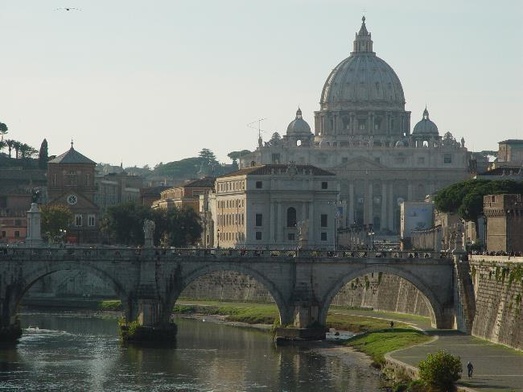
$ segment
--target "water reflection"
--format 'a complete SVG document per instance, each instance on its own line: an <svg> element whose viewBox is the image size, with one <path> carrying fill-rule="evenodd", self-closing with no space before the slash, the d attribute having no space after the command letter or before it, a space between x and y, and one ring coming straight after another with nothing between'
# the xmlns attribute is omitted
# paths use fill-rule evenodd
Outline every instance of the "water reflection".
<svg viewBox="0 0 523 392"><path fill-rule="evenodd" d="M21 317L24 334L17 348L0 351L0 389L52 391L220 391L377 391L379 384L378 377L368 366L348 357L343 360L333 355L324 355L305 347L276 347L268 333L241 329L218 324L193 320L177 319L178 333L176 348L152 348L121 345L118 336L116 319L103 319L85 315L29 314Z"/></svg>

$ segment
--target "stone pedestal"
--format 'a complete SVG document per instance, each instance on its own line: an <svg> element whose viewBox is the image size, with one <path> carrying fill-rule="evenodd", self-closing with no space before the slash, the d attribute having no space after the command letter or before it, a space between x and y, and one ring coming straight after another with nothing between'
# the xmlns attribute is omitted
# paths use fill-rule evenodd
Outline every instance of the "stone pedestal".
<svg viewBox="0 0 523 392"><path fill-rule="evenodd" d="M41 213L37 203L32 203L30 209L27 213L27 234L25 242L28 246L33 247L37 247L41 246L43 242L41 235Z"/></svg>

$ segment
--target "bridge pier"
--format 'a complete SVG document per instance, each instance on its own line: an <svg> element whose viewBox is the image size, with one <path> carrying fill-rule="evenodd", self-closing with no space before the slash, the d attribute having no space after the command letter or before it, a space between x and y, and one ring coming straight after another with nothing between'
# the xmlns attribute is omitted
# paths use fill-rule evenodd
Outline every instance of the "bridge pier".
<svg viewBox="0 0 523 392"><path fill-rule="evenodd" d="M164 305L158 299L144 298L134 300L129 312L126 312L126 321L120 323L120 334L124 342L141 344L153 343L170 344L174 345L176 342L177 328L176 324L170 321L170 310L166 310Z"/></svg>
<svg viewBox="0 0 523 392"><path fill-rule="evenodd" d="M3 316L0 320L0 345L5 344L16 344L18 340L22 335L22 329L18 317L9 317L5 321Z"/></svg>
<svg viewBox="0 0 523 392"><path fill-rule="evenodd" d="M2 285L0 281L0 344L16 344L18 340L22 335L22 329L16 313L17 303L16 299L19 295L20 291L20 285L16 284Z"/></svg>
<svg viewBox="0 0 523 392"><path fill-rule="evenodd" d="M286 323L282 320L284 326L276 328L276 332L275 337L276 343L282 343L292 341L300 341L323 340L326 338L326 327L319 322L320 307L316 301L297 301L290 305L293 317L292 323Z"/></svg>

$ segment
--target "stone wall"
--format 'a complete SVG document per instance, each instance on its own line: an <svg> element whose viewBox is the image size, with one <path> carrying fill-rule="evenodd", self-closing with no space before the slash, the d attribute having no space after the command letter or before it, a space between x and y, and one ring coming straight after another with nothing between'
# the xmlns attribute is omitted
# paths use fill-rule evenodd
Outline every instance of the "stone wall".
<svg viewBox="0 0 523 392"><path fill-rule="evenodd" d="M390 311L416 314L429 317L429 309L422 294L409 282L396 276L383 274L369 274L361 277L346 284L333 300L332 304L342 306L372 308L376 310ZM182 298L188 298L266 302L273 302L272 297L264 287L251 277L232 272L218 272L202 277L191 284L182 292Z"/></svg>
<svg viewBox="0 0 523 392"><path fill-rule="evenodd" d="M332 304L335 305L357 307L367 307L377 310L416 314L429 317L430 313L425 298L412 284L397 276L378 273L375 274L365 275L350 282L343 287L333 300Z"/></svg>
<svg viewBox="0 0 523 392"><path fill-rule="evenodd" d="M234 272L226 271L220 271L201 277L193 282L182 292L181 297L184 298L205 299L222 301L227 300L234 301L257 302L274 302L272 297L264 286L251 277Z"/></svg>
<svg viewBox="0 0 523 392"><path fill-rule="evenodd" d="M497 343L523 350L523 257L481 256L472 256L470 262L471 275L474 284L476 311L472 331L472 335Z"/></svg>

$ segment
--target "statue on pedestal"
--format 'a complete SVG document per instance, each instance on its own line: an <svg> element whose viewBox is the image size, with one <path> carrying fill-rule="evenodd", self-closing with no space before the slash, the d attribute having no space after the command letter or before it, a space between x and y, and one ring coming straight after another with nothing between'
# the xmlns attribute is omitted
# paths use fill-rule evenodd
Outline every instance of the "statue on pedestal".
<svg viewBox="0 0 523 392"><path fill-rule="evenodd" d="M147 248L153 247L154 243L154 237L155 225L154 221L145 218L143 227L144 233L144 247Z"/></svg>

